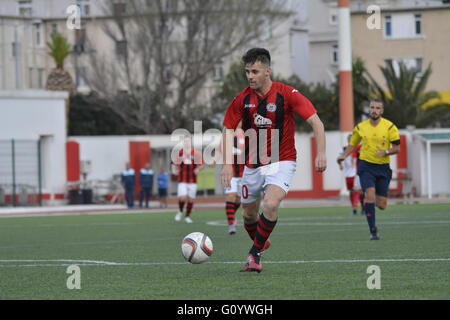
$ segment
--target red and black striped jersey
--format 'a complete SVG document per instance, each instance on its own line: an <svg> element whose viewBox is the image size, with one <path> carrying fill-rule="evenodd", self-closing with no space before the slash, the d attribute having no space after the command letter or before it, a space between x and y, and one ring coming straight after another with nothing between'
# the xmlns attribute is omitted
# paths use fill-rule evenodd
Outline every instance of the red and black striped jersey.
<svg viewBox="0 0 450 320"><path fill-rule="evenodd" d="M179 167L178 178L178 182L189 183L197 183L197 176L194 171L197 167L203 165L203 160L202 155L199 151L192 149L190 153L188 154L182 150L179 151L178 156L174 164Z"/></svg>
<svg viewBox="0 0 450 320"><path fill-rule="evenodd" d="M237 130L237 135L234 136L233 141L233 148L232 152L233 158L232 157L233 171L233 177L241 178L243 175L244 168L245 162L245 138L244 134L242 130ZM219 147L219 152L222 152L221 148L221 144Z"/></svg>
<svg viewBox="0 0 450 320"><path fill-rule="evenodd" d="M279 161L296 161L295 137L294 139L295 129L294 112L298 114L303 120L306 120L317 112L312 103L295 89L291 87L278 82L273 82L270 91L263 97L259 96L256 92L248 87L238 94L228 108L225 117L223 124L227 129L235 129L242 119L242 128L245 134L245 165L252 168L258 167Z"/></svg>

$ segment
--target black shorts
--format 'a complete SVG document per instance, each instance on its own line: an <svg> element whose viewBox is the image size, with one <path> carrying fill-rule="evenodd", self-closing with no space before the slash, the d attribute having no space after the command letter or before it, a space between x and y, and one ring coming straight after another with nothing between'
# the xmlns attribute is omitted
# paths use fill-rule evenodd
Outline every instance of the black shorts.
<svg viewBox="0 0 450 320"><path fill-rule="evenodd" d="M166 188L164 189L158 189L159 193L159 196L162 197L166 197L167 195L167 190Z"/></svg>
<svg viewBox="0 0 450 320"><path fill-rule="evenodd" d="M390 168L389 164L374 164L363 160L359 160L358 173L362 190L365 191L367 188L374 187L377 195L387 197L388 193L389 184L392 177L392 171Z"/></svg>

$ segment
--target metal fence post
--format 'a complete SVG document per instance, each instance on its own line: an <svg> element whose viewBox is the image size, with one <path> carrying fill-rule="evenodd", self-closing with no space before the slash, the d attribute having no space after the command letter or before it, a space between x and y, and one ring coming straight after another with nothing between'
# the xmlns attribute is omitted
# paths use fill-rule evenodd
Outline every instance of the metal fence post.
<svg viewBox="0 0 450 320"><path fill-rule="evenodd" d="M38 200L39 206L42 206L42 178L41 159L41 138L39 138L38 143L38 148L37 152L38 160Z"/></svg>
<svg viewBox="0 0 450 320"><path fill-rule="evenodd" d="M12 203L15 208L16 205L16 192L15 167L15 143L14 139L11 140L12 152L12 199Z"/></svg>

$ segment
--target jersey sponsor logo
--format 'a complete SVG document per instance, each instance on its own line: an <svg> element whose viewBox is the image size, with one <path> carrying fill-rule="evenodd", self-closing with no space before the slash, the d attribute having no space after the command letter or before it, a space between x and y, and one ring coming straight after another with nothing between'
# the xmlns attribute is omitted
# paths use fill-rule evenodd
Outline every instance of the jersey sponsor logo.
<svg viewBox="0 0 450 320"><path fill-rule="evenodd" d="M268 103L270 104L267 104L266 108L268 112L275 112L277 108L277 105L273 103Z"/></svg>
<svg viewBox="0 0 450 320"><path fill-rule="evenodd" d="M245 103L244 108L254 108L257 106L254 104L246 104Z"/></svg>
<svg viewBox="0 0 450 320"><path fill-rule="evenodd" d="M192 159L190 155L187 155L185 159L183 159L183 163L187 165L193 164L192 163Z"/></svg>
<svg viewBox="0 0 450 320"><path fill-rule="evenodd" d="M255 113L254 116L254 124L259 128L264 128L271 127L272 123L273 122L269 119L262 116L257 113Z"/></svg>

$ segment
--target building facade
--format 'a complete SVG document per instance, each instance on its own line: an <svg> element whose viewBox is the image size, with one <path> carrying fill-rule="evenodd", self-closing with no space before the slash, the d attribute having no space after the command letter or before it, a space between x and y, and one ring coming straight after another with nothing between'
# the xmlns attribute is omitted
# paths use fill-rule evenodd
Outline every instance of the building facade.
<svg viewBox="0 0 450 320"><path fill-rule="evenodd" d="M385 66L387 62L392 61L394 69L398 70L398 62L404 62L409 68L417 68L421 75L431 63L432 73L428 81L426 90L435 90L439 92L446 102L450 103L450 59L447 58L450 51L450 3L443 1L355 1L351 15L353 56L361 57L364 61L368 71L381 86L385 85L383 76L380 67ZM379 14L379 26L372 29L367 28L367 20L370 16L367 12L368 5L378 5L381 10Z"/></svg>

